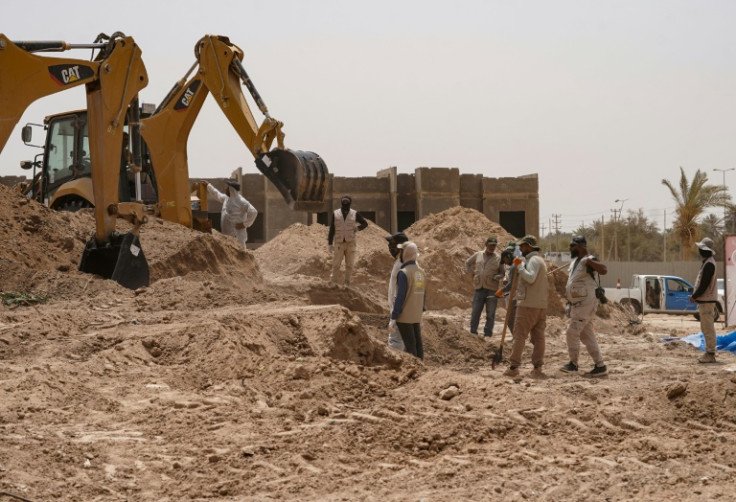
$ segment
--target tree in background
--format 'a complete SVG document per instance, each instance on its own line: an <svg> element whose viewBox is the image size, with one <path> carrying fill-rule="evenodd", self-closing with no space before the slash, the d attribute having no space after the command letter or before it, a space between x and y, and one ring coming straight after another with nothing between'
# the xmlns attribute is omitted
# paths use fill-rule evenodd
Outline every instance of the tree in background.
<svg viewBox="0 0 736 502"><path fill-rule="evenodd" d="M578 227L573 233L577 235L584 235L588 243L588 250L600 258L610 262L613 258L613 244L614 226L618 224L618 255L620 261L662 261L664 239L654 222L645 216L644 212L641 208L636 211L629 210L626 217L619 222L607 221L604 226L600 220L596 220L590 225ZM601 249L604 243L606 249Z"/></svg>
<svg viewBox="0 0 736 502"><path fill-rule="evenodd" d="M724 236L723 219L712 213L707 215L702 219L700 227L700 233L704 236L710 237L714 242L714 248L717 253L717 259L723 258L722 253L719 251L723 249L724 243Z"/></svg>
<svg viewBox="0 0 736 502"><path fill-rule="evenodd" d="M673 224L673 229L677 235L681 245L681 259L684 261L692 259L694 243L698 240L698 230L699 220L707 208L721 207L734 208L727 188L722 185L709 185L707 174L697 169L691 182L687 178L684 169L680 167L681 175L678 187L668 180L663 179L661 183L669 189L676 204L676 218Z"/></svg>

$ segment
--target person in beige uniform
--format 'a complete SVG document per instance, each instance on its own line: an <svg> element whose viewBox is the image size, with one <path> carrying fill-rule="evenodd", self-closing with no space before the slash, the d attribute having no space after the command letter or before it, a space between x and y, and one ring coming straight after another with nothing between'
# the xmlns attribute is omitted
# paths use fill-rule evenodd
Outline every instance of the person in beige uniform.
<svg viewBox="0 0 736 502"><path fill-rule="evenodd" d="M578 372L578 361L581 343L585 346L594 363L593 369L585 373L585 377L599 377L607 375L607 368L604 362L592 325L599 302L595 294L597 283L593 276L594 272L604 276L607 272L607 267L594 256L587 251L587 241L584 236L580 235L572 238L569 248L573 260L570 264L568 272L568 280L566 284L567 313L569 320L566 332L566 340L568 349L569 363L561 368L562 372L571 373Z"/></svg>
<svg viewBox="0 0 736 502"><path fill-rule="evenodd" d="M715 355L717 340L715 328L715 320L716 304L718 299L717 290L715 253L713 241L709 238L705 238L696 244L699 249L699 254L703 259L702 264L694 285L694 290L690 298L690 302L696 302L701 329L705 339L705 354L697 360L701 363L716 363Z"/></svg>
<svg viewBox="0 0 736 502"><path fill-rule="evenodd" d="M534 368L531 375L538 378L543 376L542 368L544 363L546 316L548 289L546 265L539 253L540 248L534 236L528 234L517 243L523 257L514 258L514 265L519 276L516 295L517 304L516 315L514 326L512 351L509 360L510 365L504 373L505 376L515 377L519 375L519 368L528 336L533 346L532 361Z"/></svg>
<svg viewBox="0 0 736 502"><path fill-rule="evenodd" d="M472 301L470 325L470 334L478 334L478 329L482 312L485 308L486 319L483 331L484 337L492 337L498 300L495 294L499 286L499 282L504 276L504 266L499 255L496 251L497 243L497 237L489 236L485 242L485 249L475 253L468 258L465 263L465 272L472 275L472 283L475 291Z"/></svg>
<svg viewBox="0 0 736 502"><path fill-rule="evenodd" d="M405 351L423 360L423 345L421 333L421 321L425 307L426 277L424 270L417 265L418 252L416 244L410 241L396 245L401 250L400 257L402 264L397 277L397 291L389 324L389 330L398 329L404 343Z"/></svg>
<svg viewBox="0 0 736 502"><path fill-rule="evenodd" d="M351 207L352 200L349 195L344 195L341 199L341 207L333 212L333 218L328 233L328 247L333 253L332 273L330 283L337 284L342 261L345 260L345 271L343 287L349 288L356 254L356 234L368 226L367 221Z"/></svg>

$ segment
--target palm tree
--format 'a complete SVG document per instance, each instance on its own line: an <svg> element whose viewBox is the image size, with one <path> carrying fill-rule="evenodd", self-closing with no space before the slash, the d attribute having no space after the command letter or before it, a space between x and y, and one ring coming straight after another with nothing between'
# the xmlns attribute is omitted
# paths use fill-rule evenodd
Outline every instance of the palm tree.
<svg viewBox="0 0 736 502"><path fill-rule="evenodd" d="M673 225L673 229L680 239L681 245L681 260L687 260L691 257L693 246L697 239L699 219L708 208L719 207L733 208L730 195L725 186L708 184L708 178L706 173L699 170L693 175L692 183L688 181L684 169L680 166L681 176L677 189L669 180L662 179L662 183L669 189L676 203L676 219Z"/></svg>

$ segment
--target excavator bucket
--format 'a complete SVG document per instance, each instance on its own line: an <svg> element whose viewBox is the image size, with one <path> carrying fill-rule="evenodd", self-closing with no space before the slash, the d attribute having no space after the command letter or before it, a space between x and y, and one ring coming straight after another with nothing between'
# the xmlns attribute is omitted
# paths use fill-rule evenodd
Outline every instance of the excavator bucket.
<svg viewBox="0 0 736 502"><path fill-rule="evenodd" d="M287 149L274 149L265 154L258 155L255 162L258 168L277 188L291 209L313 212L318 212L322 211L327 190L328 170L325 163L317 153Z"/></svg>
<svg viewBox="0 0 736 502"><path fill-rule="evenodd" d="M103 245L97 243L94 236L87 242L79 267L79 271L99 275L104 278L114 280L126 288L133 289L149 285L150 281L149 267L138 238L134 233L116 234L111 237L110 242Z"/></svg>

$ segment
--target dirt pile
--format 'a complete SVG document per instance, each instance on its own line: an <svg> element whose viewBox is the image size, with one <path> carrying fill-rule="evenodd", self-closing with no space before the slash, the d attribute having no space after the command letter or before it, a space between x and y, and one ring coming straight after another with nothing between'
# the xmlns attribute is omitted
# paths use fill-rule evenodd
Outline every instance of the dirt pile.
<svg viewBox="0 0 736 502"><path fill-rule="evenodd" d="M0 291L31 292L39 295L66 298L104 294L126 295L125 290L115 283L77 271L86 241L94 234L94 210L87 209L74 213L53 211L38 203L27 199L19 193L0 185L0 240L4 243L0 250ZM252 254L243 252L234 240L221 234L205 234L156 218L150 218L150 222L140 228L141 245L149 263L152 281L195 273L224 275L234 284L262 284L262 276ZM118 232L131 231L131 226L119 219Z"/></svg>
<svg viewBox="0 0 736 502"><path fill-rule="evenodd" d="M510 500L728 500L736 490L736 379L732 375L736 355L719 353L720 366L696 365L697 350L681 342L662 343L662 337L694 332L695 322L634 324L625 312L609 305L601 307L595 326L609 371L608 378L592 380L555 371L567 361L563 318L550 316L547 323L546 379L529 379L528 348L520 379L510 380L490 364L499 342L467 334L470 286L461 264L497 228L479 213L457 208L418 222L406 232L420 245L420 260L432 277L433 306L423 318L424 362L386 348L386 281L392 264L382 229L372 225L360 234L353 287L347 290L328 285L331 260L326 248L327 227L295 225L256 251L243 251L235 240L218 234L205 235L152 218L140 233L155 282L134 292L76 270L83 246L95 227L91 212L54 213L0 186L0 287L5 291L41 292L49 298L45 304L0 306L0 493L27 500L225 500ZM566 279L564 271L550 275L551 291L558 295ZM584 353L580 367L593 364Z"/></svg>
<svg viewBox="0 0 736 502"><path fill-rule="evenodd" d="M427 305L429 309L467 308L473 293L471 278L464 270L464 262L475 252L482 249L487 236L497 236L500 249L515 238L501 227L476 210L457 207L429 216L417 222L404 231L409 238L417 243L419 250L419 263L427 272L429 279ZM269 279L278 282L280 277L299 278L314 286L313 278L329 281L333 256L327 248L327 226L294 224L281 232L273 239L259 248L255 253L262 270L270 274ZM385 305L388 277L393 261L387 250L387 244L384 238L388 232L369 222L369 227L359 233L355 267L352 282L358 290L369 296L375 305ZM554 315L559 315L563 312L558 295L549 300Z"/></svg>

